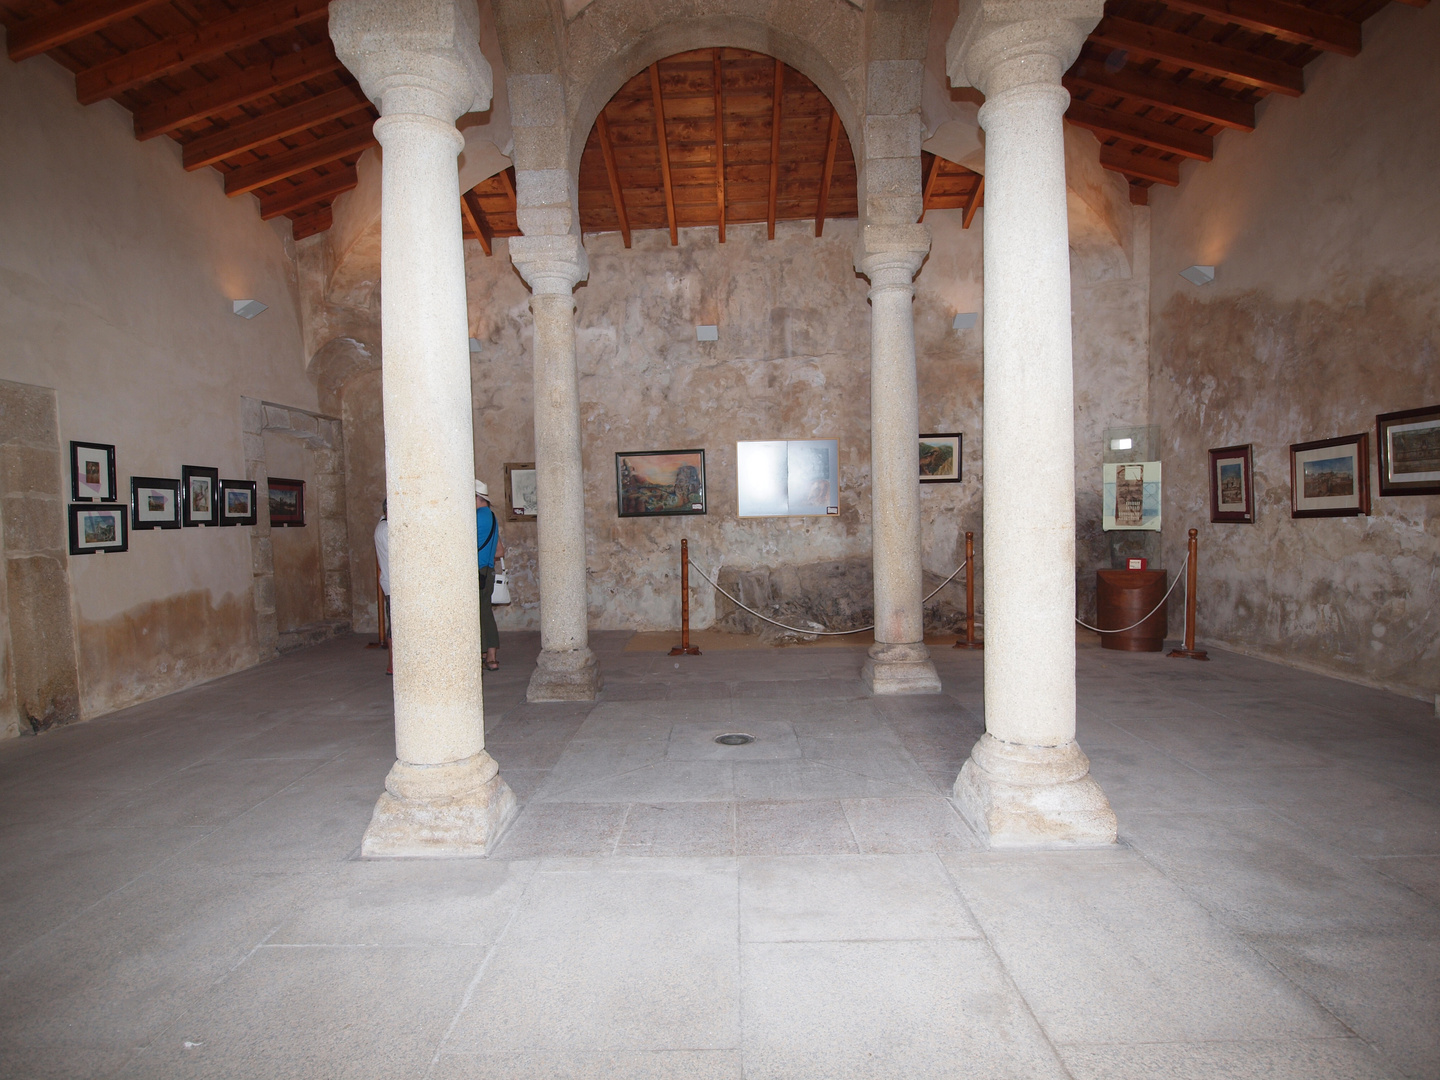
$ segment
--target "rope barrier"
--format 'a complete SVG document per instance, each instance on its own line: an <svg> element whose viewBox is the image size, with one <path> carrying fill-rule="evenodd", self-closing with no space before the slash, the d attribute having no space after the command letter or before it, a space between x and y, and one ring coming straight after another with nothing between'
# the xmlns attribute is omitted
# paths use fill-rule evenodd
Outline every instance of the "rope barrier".
<svg viewBox="0 0 1440 1080"><path fill-rule="evenodd" d="M1086 623L1077 616L1075 621L1083 627L1098 633L1122 633L1139 627L1164 606L1168 600L1171 594L1182 579L1182 575L1178 572L1176 577L1160 602L1144 617L1130 626L1119 629L1105 630ZM1186 557L1179 570L1184 571L1189 561L1188 551Z"/></svg>

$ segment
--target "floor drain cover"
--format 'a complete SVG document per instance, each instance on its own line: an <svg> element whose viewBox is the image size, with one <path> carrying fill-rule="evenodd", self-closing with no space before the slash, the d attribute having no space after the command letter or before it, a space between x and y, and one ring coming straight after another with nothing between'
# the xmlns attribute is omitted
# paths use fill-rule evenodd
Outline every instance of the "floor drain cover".
<svg viewBox="0 0 1440 1080"><path fill-rule="evenodd" d="M753 735L738 733L728 733L716 737L714 741L719 744L729 746L738 746L752 743L756 740Z"/></svg>

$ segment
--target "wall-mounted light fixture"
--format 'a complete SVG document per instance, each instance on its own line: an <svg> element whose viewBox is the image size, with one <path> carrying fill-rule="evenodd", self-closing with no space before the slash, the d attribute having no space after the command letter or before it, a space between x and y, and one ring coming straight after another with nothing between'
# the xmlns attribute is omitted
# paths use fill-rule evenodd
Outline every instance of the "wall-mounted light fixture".
<svg viewBox="0 0 1440 1080"><path fill-rule="evenodd" d="M233 301L233 313L248 320L252 319L267 309L267 305L257 300L251 299L238 299Z"/></svg>
<svg viewBox="0 0 1440 1080"><path fill-rule="evenodd" d="M697 341L705 342L718 341L718 325L697 325Z"/></svg>
<svg viewBox="0 0 1440 1080"><path fill-rule="evenodd" d="M1216 267L1212 265L1200 265L1196 264L1188 267L1180 272L1180 276L1196 286L1202 286L1214 282Z"/></svg>
<svg viewBox="0 0 1440 1080"><path fill-rule="evenodd" d="M1129 437L1123 437L1121 438L1114 438L1110 440L1110 449L1113 451L1121 451L1133 449L1133 439Z"/></svg>
<svg viewBox="0 0 1440 1080"><path fill-rule="evenodd" d="M974 312L955 313L952 323L952 328L956 330L968 330L973 328L976 324L978 317L978 313Z"/></svg>

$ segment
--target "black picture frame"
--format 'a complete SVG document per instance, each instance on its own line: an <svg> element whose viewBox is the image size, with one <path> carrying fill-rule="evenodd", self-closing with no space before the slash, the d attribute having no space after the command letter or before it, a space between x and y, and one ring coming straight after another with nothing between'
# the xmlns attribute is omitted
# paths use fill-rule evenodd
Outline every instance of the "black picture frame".
<svg viewBox="0 0 1440 1080"><path fill-rule="evenodd" d="M616 452L617 514L621 518L685 515L702 515L707 513L704 449Z"/></svg>
<svg viewBox="0 0 1440 1080"><path fill-rule="evenodd" d="M1427 407L1376 415L1376 427L1379 468L1379 493L1382 497L1440 494L1440 404ZM1395 443L1401 434L1409 444L1407 454L1397 456ZM1408 474L1419 479L1404 479Z"/></svg>
<svg viewBox="0 0 1440 1080"><path fill-rule="evenodd" d="M272 477L268 481L268 495L267 499L270 515L270 523L272 527L305 527L305 481L296 479Z"/></svg>
<svg viewBox="0 0 1440 1080"><path fill-rule="evenodd" d="M1214 523L1254 523L1253 456L1253 443L1223 448L1213 448L1208 451L1209 467L1210 521ZM1237 464L1240 470L1238 478L1242 486L1241 499L1237 502L1221 502L1222 495L1233 494L1233 485L1237 477L1232 473ZM1222 506L1243 506L1243 509L1222 509Z"/></svg>
<svg viewBox="0 0 1440 1080"><path fill-rule="evenodd" d="M72 440L69 444L70 450L70 472L71 500L77 502L116 502L119 498L116 469L116 450L114 444L103 444ZM104 491L97 490L95 484L102 479L103 473Z"/></svg>
<svg viewBox="0 0 1440 1080"><path fill-rule="evenodd" d="M181 528L182 483L181 479L132 476L130 480L130 526L133 531Z"/></svg>
<svg viewBox="0 0 1440 1080"><path fill-rule="evenodd" d="M122 503L79 502L68 505L68 525L69 555L76 556L103 553L124 552L128 550L128 507Z"/></svg>
<svg viewBox="0 0 1440 1080"><path fill-rule="evenodd" d="M1370 500L1368 432L1290 445L1292 518L1363 516L1370 514ZM1332 495L1308 490L1313 485L1319 489L1347 479L1351 490ZM1331 462L1349 463L1338 470L1320 469ZM1304 465L1314 462L1317 466L1316 474L1309 474Z"/></svg>
<svg viewBox="0 0 1440 1080"><path fill-rule="evenodd" d="M222 478L219 482L219 496L218 500L219 522L220 526L254 526L258 520L258 506L257 485L255 481Z"/></svg>
<svg viewBox="0 0 1440 1080"><path fill-rule="evenodd" d="M924 483L960 483L963 477L963 432L920 434L919 439L919 482Z"/></svg>
<svg viewBox="0 0 1440 1080"><path fill-rule="evenodd" d="M215 526L219 524L218 494L219 474L216 468L192 466L182 466L182 523L184 527Z"/></svg>

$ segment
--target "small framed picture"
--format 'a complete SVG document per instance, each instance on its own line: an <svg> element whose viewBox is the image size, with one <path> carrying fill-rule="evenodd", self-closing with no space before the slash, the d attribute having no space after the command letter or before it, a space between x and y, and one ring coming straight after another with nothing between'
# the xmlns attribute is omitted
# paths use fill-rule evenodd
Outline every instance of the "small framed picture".
<svg viewBox="0 0 1440 1080"><path fill-rule="evenodd" d="M538 520L538 498L535 466L533 462L504 463L505 500L506 520L516 522Z"/></svg>
<svg viewBox="0 0 1440 1080"><path fill-rule="evenodd" d="M1159 461L1125 463L1106 463L1102 465L1102 530L1107 531L1160 531L1162 515L1161 492L1162 469Z"/></svg>
<svg viewBox="0 0 1440 1080"><path fill-rule="evenodd" d="M166 529L181 529L182 482L178 478L132 477L130 481L130 523L133 530Z"/></svg>
<svg viewBox="0 0 1440 1080"><path fill-rule="evenodd" d="M113 502L118 498L116 478L116 454L114 445L70 441L71 496L73 501L88 501Z"/></svg>
<svg viewBox="0 0 1440 1080"><path fill-rule="evenodd" d="M69 555L82 555L96 553L123 552L128 549L127 506L120 504L79 503L69 505Z"/></svg>
<svg viewBox="0 0 1440 1080"><path fill-rule="evenodd" d="M1379 495L1384 496L1440 494L1440 404L1428 407L1378 415L1376 419L1379 463Z"/></svg>
<svg viewBox="0 0 1440 1080"><path fill-rule="evenodd" d="M919 436L919 478L921 483L937 483L960 482L962 478L961 456L963 437L961 433L923 434Z"/></svg>
<svg viewBox="0 0 1440 1080"><path fill-rule="evenodd" d="M271 527L305 527L305 482L301 480L271 477L268 482L269 493L268 498Z"/></svg>
<svg viewBox="0 0 1440 1080"><path fill-rule="evenodd" d="M182 522L185 527L214 526L219 524L218 484L219 478L217 468L182 466Z"/></svg>
<svg viewBox="0 0 1440 1080"><path fill-rule="evenodd" d="M1292 518L1369 515L1370 497L1368 463L1368 432L1290 445L1292 502Z"/></svg>
<svg viewBox="0 0 1440 1080"><path fill-rule="evenodd" d="M628 517L707 513L703 449L616 453L618 517Z"/></svg>
<svg viewBox="0 0 1440 1080"><path fill-rule="evenodd" d="M223 526L238 526L255 525L257 521L257 485L255 481L231 479L220 479L219 484L219 524Z"/></svg>
<svg viewBox="0 0 1440 1080"><path fill-rule="evenodd" d="M1254 523L1253 474L1253 453L1251 444L1209 450L1210 470L1210 521L1218 523Z"/></svg>

